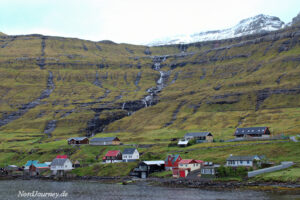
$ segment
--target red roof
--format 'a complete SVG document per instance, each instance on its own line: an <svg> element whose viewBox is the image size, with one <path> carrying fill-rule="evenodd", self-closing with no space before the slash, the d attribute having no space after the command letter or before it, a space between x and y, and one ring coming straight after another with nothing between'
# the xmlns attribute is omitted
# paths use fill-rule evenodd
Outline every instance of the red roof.
<svg viewBox="0 0 300 200"><path fill-rule="evenodd" d="M201 164L205 162L201 160L195 160L196 162Z"/></svg>
<svg viewBox="0 0 300 200"><path fill-rule="evenodd" d="M120 150L110 150L112 151L108 151L106 155L105 156L105 157L109 156L112 157L116 157L120 152Z"/></svg>
<svg viewBox="0 0 300 200"><path fill-rule="evenodd" d="M67 155L59 155L55 158L62 159L67 159L68 158Z"/></svg>
<svg viewBox="0 0 300 200"><path fill-rule="evenodd" d="M184 159L180 161L179 164L189 164L196 163L198 162L193 159Z"/></svg>

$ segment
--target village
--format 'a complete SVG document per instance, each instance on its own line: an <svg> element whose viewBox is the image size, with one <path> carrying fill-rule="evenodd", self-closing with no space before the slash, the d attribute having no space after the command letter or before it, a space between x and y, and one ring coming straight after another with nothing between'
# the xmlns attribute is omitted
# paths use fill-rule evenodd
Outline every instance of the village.
<svg viewBox="0 0 300 200"><path fill-rule="evenodd" d="M178 154L170 154L166 156L165 160L141 160L139 150L134 147L126 148L123 151L119 150L109 150L101 159L101 164L128 163L136 163L136 167L132 169L128 175L135 178L145 179L154 173L167 172L174 178L209 179L238 176L239 177L252 177L261 174L280 170L288 168L295 164L291 161L282 162L278 165L269 161L265 155L237 155L229 154L227 159L222 163L215 163L210 160L201 160L200 155L198 160L190 158L184 159ZM70 160L67 155L58 155L54 158L50 158L47 162L40 163L38 160L29 160L22 166L17 166L12 164L0 169L0 174L6 176L21 175L25 177L67 177L72 170L82 167L80 161L76 160ZM229 141L274 140L278 139L278 137L272 137L269 127L251 127L247 128L237 128L234 133L235 139ZM84 137L72 137L67 140L68 145L77 146L85 145L100 146L110 146L117 147L123 145L118 137L95 137L91 139ZM213 134L209 132L188 132L177 142L177 146L184 148L190 145L202 143L210 143L214 142Z"/></svg>

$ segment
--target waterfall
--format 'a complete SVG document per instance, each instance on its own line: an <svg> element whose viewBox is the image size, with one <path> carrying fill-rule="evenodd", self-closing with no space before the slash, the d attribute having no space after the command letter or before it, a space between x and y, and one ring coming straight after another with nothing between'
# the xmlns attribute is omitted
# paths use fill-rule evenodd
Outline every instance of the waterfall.
<svg viewBox="0 0 300 200"><path fill-rule="evenodd" d="M124 110L126 102L124 102L122 106L122 110Z"/></svg>
<svg viewBox="0 0 300 200"><path fill-rule="evenodd" d="M156 83L156 86L148 89L147 90L148 95L143 98L142 101L144 102L145 106L146 107L151 106L154 101L154 96L155 98L156 94L160 92L166 85L165 83L170 74L170 71L166 71L166 72L161 70L161 63L165 61L167 57L168 56L162 56L158 57L154 57L153 60L154 63L152 68L156 71L159 71L160 75L160 76Z"/></svg>
<svg viewBox="0 0 300 200"><path fill-rule="evenodd" d="M144 102L146 109L147 107L147 103L146 98L142 100Z"/></svg>

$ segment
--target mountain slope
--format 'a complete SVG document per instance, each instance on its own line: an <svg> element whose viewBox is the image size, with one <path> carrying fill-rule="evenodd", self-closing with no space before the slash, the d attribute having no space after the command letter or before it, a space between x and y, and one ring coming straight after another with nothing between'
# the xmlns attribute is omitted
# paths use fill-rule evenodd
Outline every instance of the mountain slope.
<svg viewBox="0 0 300 200"><path fill-rule="evenodd" d="M112 43L107 41L93 42L71 38L53 37L38 35L12 36L0 36L0 167L10 164L24 165L28 159L36 159L42 162L51 160L58 154L68 154L72 160L79 160L85 164L90 164L89 170L83 167L81 175L91 175L114 176L121 172L118 168L107 174L108 169L99 168L97 164L108 150L122 150L128 146L104 147L86 145L79 148L68 145L66 139L73 136L118 136L124 144L138 144L143 160L154 159L164 159L167 154L180 153L183 158L199 159L221 163L231 154L265 154L273 163L288 160L299 162L299 147L297 143L285 141L228 143L219 141L232 139L235 127L262 126L269 126L273 135L292 135L299 134L300 118L300 26L292 26L274 32L243 36L238 38L181 45L151 47ZM174 140L182 137L188 131L211 131L217 143L193 145L184 149L174 146ZM129 168L134 166L123 164ZM299 180L299 175L293 178Z"/></svg>
<svg viewBox="0 0 300 200"><path fill-rule="evenodd" d="M197 42L204 41L218 40L231 38L260 33L272 31L280 29L284 27L284 23L277 17L276 17L261 14L259 15L242 20L234 27L222 30L218 30L203 32L198 33L190 35L184 35L176 37L172 37L161 40L154 41L149 44L151 46L167 45L174 44L180 44L184 43L184 44Z"/></svg>
<svg viewBox="0 0 300 200"><path fill-rule="evenodd" d="M140 135L136 137L147 137L147 132L159 130L208 130L214 132L216 138L231 138L233 130L238 126L247 126L262 125L271 126L275 134L283 133L290 134L298 133L299 123L295 117L299 115L299 74L299 27L292 27L283 30L266 34L248 36L227 40L173 46L151 47L85 41L76 39L52 37L37 35L3 37L1 41L0 58L1 84L0 125L6 141L10 141L9 137L19 140L33 140L37 137L49 141L80 135L92 136L100 132L129 132Z"/></svg>

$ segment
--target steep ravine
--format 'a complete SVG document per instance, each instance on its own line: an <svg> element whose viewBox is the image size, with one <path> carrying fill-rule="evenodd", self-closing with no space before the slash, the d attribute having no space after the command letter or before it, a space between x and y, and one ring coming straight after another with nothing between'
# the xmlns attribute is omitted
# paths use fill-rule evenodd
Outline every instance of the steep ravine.
<svg viewBox="0 0 300 200"><path fill-rule="evenodd" d="M156 82L156 86L148 89L147 90L148 95L146 95L143 99L134 101L130 101L121 103L114 103L118 100L122 98L122 96L116 96L114 100L105 104L101 105L99 108L93 109L95 112L94 118L88 121L86 131L86 136L90 137L95 135L96 133L104 131L106 126L115 121L132 114L138 110L147 107L151 106L157 103L158 99L157 95L163 88L167 86L167 82L170 75L171 71L161 71L161 63L166 60L166 56L160 56L158 57L153 57L153 64L152 69L160 72L160 78ZM106 113L106 119L100 119L100 115L106 110L121 110L119 111L114 111L110 112L108 118ZM139 89L138 85L141 77L140 71L137 75L135 82L136 87ZM98 86L102 85L98 82L96 82Z"/></svg>
<svg viewBox="0 0 300 200"><path fill-rule="evenodd" d="M4 114L4 118L3 116L1 120L0 118L0 127L1 127L21 117L31 109L34 108L42 103L41 101L44 99L48 98L55 88L55 86L53 80L53 75L51 71L49 71L49 73L47 81L47 87L41 94L38 98L33 101L23 105L16 111L8 114Z"/></svg>

